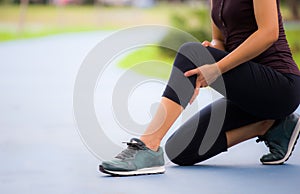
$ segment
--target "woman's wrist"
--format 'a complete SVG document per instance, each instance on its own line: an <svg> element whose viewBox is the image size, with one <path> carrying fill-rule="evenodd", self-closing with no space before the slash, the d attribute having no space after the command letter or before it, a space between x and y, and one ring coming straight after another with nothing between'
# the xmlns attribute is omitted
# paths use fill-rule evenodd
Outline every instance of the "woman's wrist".
<svg viewBox="0 0 300 194"><path fill-rule="evenodd" d="M225 50L224 43L223 42L219 40L214 39L211 41L211 45L215 48L221 50L225 51L223 50Z"/></svg>
<svg viewBox="0 0 300 194"><path fill-rule="evenodd" d="M223 74L225 72L225 68L223 67L221 63L217 62L215 63L218 68L220 72L220 74Z"/></svg>

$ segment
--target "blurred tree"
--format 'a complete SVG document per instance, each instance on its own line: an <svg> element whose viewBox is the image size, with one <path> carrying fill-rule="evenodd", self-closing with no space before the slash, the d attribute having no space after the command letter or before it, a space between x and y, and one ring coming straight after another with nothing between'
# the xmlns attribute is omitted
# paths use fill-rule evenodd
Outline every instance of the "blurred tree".
<svg viewBox="0 0 300 194"><path fill-rule="evenodd" d="M52 2L49 0L28 0L28 4L48 4ZM11 0L10 3L18 4L22 4L22 0Z"/></svg>
<svg viewBox="0 0 300 194"><path fill-rule="evenodd" d="M160 1L174 2L179 2L183 3L190 2L198 2L203 1L201 2L209 1L211 0L157 0Z"/></svg>
<svg viewBox="0 0 300 194"><path fill-rule="evenodd" d="M300 19L299 14L299 8L300 0L286 0L288 4L290 10L292 14L292 16L294 20L298 20Z"/></svg>
<svg viewBox="0 0 300 194"><path fill-rule="evenodd" d="M27 8L29 3L29 0L21 0L20 5L20 13L19 18L18 29L18 33L22 33L23 32L25 23L26 17Z"/></svg>
<svg viewBox="0 0 300 194"><path fill-rule="evenodd" d="M187 13L182 13L174 12L174 13L171 18L171 24L178 29L188 33L200 41L209 40L211 39L210 17L209 13L209 9L205 8L198 8L196 9L192 9ZM172 48L176 48L178 49L183 43L191 41L187 36L183 36L181 35L183 34L178 31L171 31L159 42L163 45L167 44L172 46ZM170 56L174 57L175 53L173 53L175 52L165 48L160 48L162 54L166 54Z"/></svg>

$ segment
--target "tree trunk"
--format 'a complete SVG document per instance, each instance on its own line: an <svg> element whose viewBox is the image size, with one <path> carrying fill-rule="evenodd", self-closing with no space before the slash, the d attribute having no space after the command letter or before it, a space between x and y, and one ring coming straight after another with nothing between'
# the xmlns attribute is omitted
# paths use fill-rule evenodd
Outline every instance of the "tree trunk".
<svg viewBox="0 0 300 194"><path fill-rule="evenodd" d="M19 34L23 33L24 27L25 26L26 14L29 1L30 0L21 0L20 3L20 12L19 19L18 28L17 30Z"/></svg>
<svg viewBox="0 0 300 194"><path fill-rule="evenodd" d="M289 6L292 13L292 19L297 20L299 20L300 19L299 16L299 9L298 11L299 6L298 3L299 5L299 0L287 0Z"/></svg>

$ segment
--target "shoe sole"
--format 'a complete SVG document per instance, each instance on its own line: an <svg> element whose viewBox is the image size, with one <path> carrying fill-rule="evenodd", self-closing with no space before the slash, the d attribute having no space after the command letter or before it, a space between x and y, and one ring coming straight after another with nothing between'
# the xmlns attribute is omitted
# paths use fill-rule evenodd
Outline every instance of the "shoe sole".
<svg viewBox="0 0 300 194"><path fill-rule="evenodd" d="M165 171L165 167L163 166L153 167L149 168L145 168L134 171L113 171L105 169L101 164L99 167L99 169L100 171L106 174L108 174L114 176L129 176L144 175L159 174L163 174Z"/></svg>
<svg viewBox="0 0 300 194"><path fill-rule="evenodd" d="M282 164L289 159L290 155L291 156L296 144L299 137L300 129L300 118L299 118L297 123L295 127L289 143L288 150L284 158L280 160L267 162L262 162L263 164L268 165L275 165Z"/></svg>

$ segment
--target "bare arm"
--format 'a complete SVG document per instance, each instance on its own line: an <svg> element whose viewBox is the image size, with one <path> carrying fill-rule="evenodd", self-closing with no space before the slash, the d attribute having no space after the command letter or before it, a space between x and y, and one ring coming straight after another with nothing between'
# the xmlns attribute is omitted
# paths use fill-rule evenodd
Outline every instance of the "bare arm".
<svg viewBox="0 0 300 194"><path fill-rule="evenodd" d="M223 50L225 50L224 45L224 38L221 32L214 23L212 20L212 39L211 43L210 47L211 46L218 49Z"/></svg>
<svg viewBox="0 0 300 194"><path fill-rule="evenodd" d="M204 46L208 46L216 48L220 50L225 50L224 45L224 38L221 32L218 27L217 27L213 21L212 19L211 21L212 37L212 38L211 42L207 41L205 41L202 43ZM211 0L211 6L213 2Z"/></svg>
<svg viewBox="0 0 300 194"><path fill-rule="evenodd" d="M204 65L195 69L185 72L185 76L188 77L196 74L197 76L195 91L190 101L191 104L199 93L199 88L207 86L215 80L222 74L239 65L254 58L263 52L271 46L274 42L278 40L279 32L277 5L276 1L272 0L253 0L255 16L258 28L254 33L245 40L242 44L229 54L221 60L216 63L209 65ZM213 24L213 38L212 42L205 41L203 44L205 46L211 46L217 48L221 48L222 44L224 50L223 38L220 32L217 27Z"/></svg>
<svg viewBox="0 0 300 194"><path fill-rule="evenodd" d="M218 66L221 72L222 73L226 72L242 63L250 60L254 58L263 52L273 44L278 39L279 33L277 6L276 1L272 0L253 0L255 17L256 17L256 21L258 26L258 30L256 31L250 36L238 47L228 55L217 63Z"/></svg>

